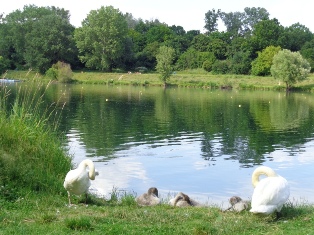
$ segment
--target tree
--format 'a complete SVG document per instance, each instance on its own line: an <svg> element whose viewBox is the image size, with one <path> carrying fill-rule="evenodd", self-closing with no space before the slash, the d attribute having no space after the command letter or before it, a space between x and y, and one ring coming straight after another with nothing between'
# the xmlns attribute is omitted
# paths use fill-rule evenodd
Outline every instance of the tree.
<svg viewBox="0 0 314 235"><path fill-rule="evenodd" d="M150 28L146 34L147 42L147 44L155 42L157 42L161 43L174 36L174 32L166 25L164 24L160 24Z"/></svg>
<svg viewBox="0 0 314 235"><path fill-rule="evenodd" d="M242 51L238 51L229 59L230 63L230 67L232 75L233 74L249 74L249 73L251 69L251 63L252 61L250 57L249 56L249 52Z"/></svg>
<svg viewBox="0 0 314 235"><path fill-rule="evenodd" d="M238 12L233 12L227 13L221 12L223 13L220 13L221 18L226 28L227 32L231 33L234 36L239 36L240 33L241 35L243 25L244 13Z"/></svg>
<svg viewBox="0 0 314 235"><path fill-rule="evenodd" d="M9 67L9 65L8 61L6 61L1 55L0 57L0 74L4 73Z"/></svg>
<svg viewBox="0 0 314 235"><path fill-rule="evenodd" d="M79 61L76 60L77 56L77 49L75 45L74 40L72 36L74 31L74 27L66 20L65 20L60 17L51 14L43 17L38 21L34 22L31 31L26 33L25 38L25 47L24 58L27 66L38 70L43 73L50 68L52 64L56 63L59 61L63 61L67 63L75 64Z"/></svg>
<svg viewBox="0 0 314 235"><path fill-rule="evenodd" d="M302 47L300 51L301 55L310 63L311 67L311 72L314 72L314 39L312 39L312 40L305 43Z"/></svg>
<svg viewBox="0 0 314 235"><path fill-rule="evenodd" d="M282 48L288 49L292 51L300 51L300 50L305 43L313 39L313 35L309 29L303 25L297 23L285 28L284 28L283 32L279 40L279 43Z"/></svg>
<svg viewBox="0 0 314 235"><path fill-rule="evenodd" d="M228 44L222 40L220 39L212 39L208 45L208 49L207 51L214 53L215 57L220 60L222 60L226 59L227 51Z"/></svg>
<svg viewBox="0 0 314 235"><path fill-rule="evenodd" d="M203 34L198 34L200 35L196 35L191 42L191 46L196 50L199 51L204 52L208 51L208 46L210 42L210 37L207 36Z"/></svg>
<svg viewBox="0 0 314 235"><path fill-rule="evenodd" d="M282 49L278 46L279 47L272 46L268 46L270 47L266 47L262 52L258 52L258 56L252 63L252 69L251 73L254 75L259 76L265 76L270 75L270 69L272 65L274 55L275 55Z"/></svg>
<svg viewBox="0 0 314 235"><path fill-rule="evenodd" d="M125 50L125 44L128 32L128 25L124 15L117 9L115 9L111 6L105 7L102 6L99 10L91 10L86 19L83 20L82 27L75 29L74 36L80 54L79 59L88 67L94 69L112 71L116 64L124 54Z"/></svg>
<svg viewBox="0 0 314 235"><path fill-rule="evenodd" d="M256 59L257 55L257 51L261 51L267 47L268 46L279 46L279 44L278 40L281 36L284 29L284 27L280 25L279 21L276 19L274 19L270 20L263 20L254 25L252 36L249 40L249 43L251 47L251 51L255 57Z"/></svg>
<svg viewBox="0 0 314 235"><path fill-rule="evenodd" d="M159 74L160 72L160 79L164 82L164 86L166 87L168 80L169 82L170 77L173 72L173 64L174 54L175 52L173 48L165 46L161 46L159 49L159 52L156 57L157 61L157 64L156 69Z"/></svg>
<svg viewBox="0 0 314 235"><path fill-rule="evenodd" d="M273 65L272 65L270 70L272 75L275 79L279 79L286 83L286 90L289 90L292 86L294 84L298 81L304 80L307 77L311 70L310 65L307 60L303 58L299 52L292 52L289 50L285 49L280 51L274 56L273 61Z"/></svg>
<svg viewBox="0 0 314 235"><path fill-rule="evenodd" d="M198 55L200 52L195 50L193 47L190 47L189 49L180 55L176 63L176 69L181 70L191 69L198 68L199 63L198 62Z"/></svg>
<svg viewBox="0 0 314 235"><path fill-rule="evenodd" d="M258 8L253 7L251 8L248 7L244 8L243 27L243 34L249 34L249 36L252 32L253 27L254 29L254 25L263 20L268 20L269 18L269 14L265 8L256 7Z"/></svg>
<svg viewBox="0 0 314 235"><path fill-rule="evenodd" d="M65 10L54 7L37 7L33 4L28 6L24 6L23 11L17 10L7 15L4 19L6 34L4 38L4 42L7 46L6 58L11 60L11 68L30 67L41 72L45 72L51 65L59 60L61 60L74 63L77 56L77 53L73 37L74 28L69 21L69 12Z"/></svg>
<svg viewBox="0 0 314 235"><path fill-rule="evenodd" d="M212 67L216 60L216 58L214 54L209 52L200 52L202 53L206 53L207 55L207 57L203 63L202 67L205 71L210 72L212 69Z"/></svg>
<svg viewBox="0 0 314 235"><path fill-rule="evenodd" d="M205 12L205 24L204 29L208 30L207 31L207 34L209 34L213 32L218 31L218 21L221 11L219 8L217 11L217 13L215 9L211 9L213 10L209 10L206 14Z"/></svg>

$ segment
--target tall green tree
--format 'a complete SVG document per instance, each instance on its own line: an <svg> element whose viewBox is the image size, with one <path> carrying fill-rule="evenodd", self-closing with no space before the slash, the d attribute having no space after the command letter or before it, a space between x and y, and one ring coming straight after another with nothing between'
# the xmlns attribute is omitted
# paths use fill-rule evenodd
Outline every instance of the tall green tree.
<svg viewBox="0 0 314 235"><path fill-rule="evenodd" d="M301 81L307 78L307 77L310 72L310 65L308 61L302 57L302 55L298 52L291 52L290 50L284 49L283 49L276 54L273 59L273 65L272 65L270 70L272 75L275 79L279 79L283 81L286 85L286 90L287 90L291 89L292 85L299 81Z"/></svg>
<svg viewBox="0 0 314 235"><path fill-rule="evenodd" d="M175 51L173 48L165 46L161 46L159 49L159 52L156 57L157 61L156 69L159 74L160 72L160 79L163 81L164 85L165 86L166 86L168 81L169 81L171 76L173 72L173 63Z"/></svg>
<svg viewBox="0 0 314 235"><path fill-rule="evenodd" d="M150 28L146 34L147 42L147 44L155 42L159 42L160 43L164 42L170 38L173 38L174 34L174 33L167 25L163 24L159 24Z"/></svg>
<svg viewBox="0 0 314 235"><path fill-rule="evenodd" d="M75 41L80 53L79 57L81 62L85 63L86 67L94 69L111 71L117 64L117 63L125 53L125 45L128 33L128 24L123 14L119 10L112 7L112 6L102 7L97 10L92 10L82 22L82 27L76 29L74 35Z"/></svg>
<svg viewBox="0 0 314 235"><path fill-rule="evenodd" d="M209 36L202 34L198 34L200 35L196 35L191 42L191 46L196 50L199 51L204 52L208 51L208 46L210 42L210 40L211 40Z"/></svg>
<svg viewBox="0 0 314 235"><path fill-rule="evenodd" d="M259 22L263 20L267 20L269 19L269 15L268 11L264 8L256 7L258 8L253 7L251 8L247 7L245 8L244 9L243 24L242 33L245 35L251 35L253 29L255 25Z"/></svg>
<svg viewBox="0 0 314 235"><path fill-rule="evenodd" d="M224 23L225 27L226 27L226 31L230 33L234 36L238 36L241 34L243 25L244 13L240 12L233 12L227 13L224 12L220 13L221 18Z"/></svg>
<svg viewBox="0 0 314 235"><path fill-rule="evenodd" d="M211 9L213 10L209 10L206 14L205 12L205 24L204 29L208 30L207 31L207 34L218 31L218 21L220 16L221 10L219 9L218 8L217 13L215 9Z"/></svg>
<svg viewBox="0 0 314 235"><path fill-rule="evenodd" d="M4 24L6 24L7 34L4 39L8 43L6 44L9 55L8 55L13 64L12 68L16 67L20 68L30 67L41 72L45 72L51 65L59 60L70 62L76 57L77 53L73 38L74 27L69 23L69 12L65 10L54 7L37 7L34 5L25 5L23 11L17 10L7 15L4 19Z"/></svg>
<svg viewBox="0 0 314 235"><path fill-rule="evenodd" d="M310 41L314 38L312 33L308 28L303 25L299 24L301 23L297 23L285 28L284 29L280 38L279 39L279 43L282 48L288 49L292 51L299 51L306 42Z"/></svg>
<svg viewBox="0 0 314 235"><path fill-rule="evenodd" d="M280 44L278 40L281 36L283 32L284 28L279 22L276 18L269 20L263 20L254 25L252 36L249 40L249 43L251 47L252 57L253 55L254 59L257 57L257 52L262 50L269 46L279 46L279 43Z"/></svg>
<svg viewBox="0 0 314 235"><path fill-rule="evenodd" d="M77 57L77 49L74 42L73 36L74 28L68 21L61 18L55 15L48 15L43 17L38 21L33 23L32 30L26 33L25 38L26 40L25 45L25 49L24 58L27 66L33 68L38 69L42 74L46 71L55 63L62 61L74 65L78 62Z"/></svg>

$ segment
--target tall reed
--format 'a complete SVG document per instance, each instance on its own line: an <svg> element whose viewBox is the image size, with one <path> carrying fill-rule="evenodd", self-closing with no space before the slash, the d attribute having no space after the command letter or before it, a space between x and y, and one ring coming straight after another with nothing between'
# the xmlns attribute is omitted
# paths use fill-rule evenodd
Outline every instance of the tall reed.
<svg viewBox="0 0 314 235"><path fill-rule="evenodd" d="M14 195L23 194L27 191L46 192L50 194L64 192L63 186L63 180L66 173L71 168L71 159L62 147L60 140L53 127L58 125L48 120L55 120L57 123L57 118L53 119L49 118L57 112L54 104L48 105L43 102L43 98L47 88L50 84L47 85L30 82L22 85L18 89L17 96L13 98L8 88L4 86L0 87L0 170L0 195L10 200L14 200ZM48 106L42 110L42 105Z"/></svg>

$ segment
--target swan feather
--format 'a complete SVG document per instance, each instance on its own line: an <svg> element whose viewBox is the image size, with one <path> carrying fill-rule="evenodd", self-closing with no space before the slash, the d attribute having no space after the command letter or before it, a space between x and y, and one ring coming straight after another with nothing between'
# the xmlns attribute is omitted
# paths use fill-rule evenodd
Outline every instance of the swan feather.
<svg viewBox="0 0 314 235"><path fill-rule="evenodd" d="M145 193L139 196L135 199L138 204L138 205L143 206L152 206L160 204L161 202L160 198L158 196L158 192L157 188L153 187L152 187L148 189L147 193Z"/></svg>
<svg viewBox="0 0 314 235"><path fill-rule="evenodd" d="M91 184L90 180L94 180L96 175L98 175L98 173L95 169L94 163L91 160L87 159L81 162L77 168L69 171L66 176L63 184L65 189L67 190L69 199L69 204L71 204L70 195L71 194L80 195L87 192ZM88 166L89 170L87 171L86 169Z"/></svg>
<svg viewBox="0 0 314 235"><path fill-rule="evenodd" d="M284 204L288 199L290 195L290 190L288 182L286 179L276 174L272 169L268 167L263 166L256 169L253 173L252 178L252 182L255 187L252 197L251 206L253 208L249 211L255 213L270 214L274 212L280 212ZM257 182L256 181L261 174L266 174L268 177L261 180Z"/></svg>

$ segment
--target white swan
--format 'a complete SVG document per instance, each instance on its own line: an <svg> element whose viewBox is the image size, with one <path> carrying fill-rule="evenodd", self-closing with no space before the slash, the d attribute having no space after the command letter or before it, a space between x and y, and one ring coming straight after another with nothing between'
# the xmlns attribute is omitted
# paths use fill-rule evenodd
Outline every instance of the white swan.
<svg viewBox="0 0 314 235"><path fill-rule="evenodd" d="M268 167L264 166L261 166L254 170L252 177L252 183L255 188L252 196L251 207L250 212L255 213L268 215L274 212L278 214L281 210L284 204L288 199L290 195L290 188L288 183L286 179L276 174L275 171ZM259 176L264 174L268 177L261 180L259 180Z"/></svg>
<svg viewBox="0 0 314 235"><path fill-rule="evenodd" d="M91 184L90 180L94 180L96 175L98 175L98 173L95 169L94 163L91 160L87 159L82 161L76 169L72 170L69 171L66 176L63 184L68 193L69 205L71 205L71 194L80 195L84 193L86 194L86 199L87 197L87 192ZM89 169L89 171L86 170L87 166Z"/></svg>
<svg viewBox="0 0 314 235"><path fill-rule="evenodd" d="M148 189L148 192L143 194L139 196L135 199L138 204L138 205L145 206L153 206L161 203L161 201L159 197L158 196L158 189L154 187L152 187Z"/></svg>
<svg viewBox="0 0 314 235"><path fill-rule="evenodd" d="M170 199L169 204L173 206L181 207L194 206L200 206L200 203L199 203L192 199L187 195L181 192L179 192L174 198Z"/></svg>

